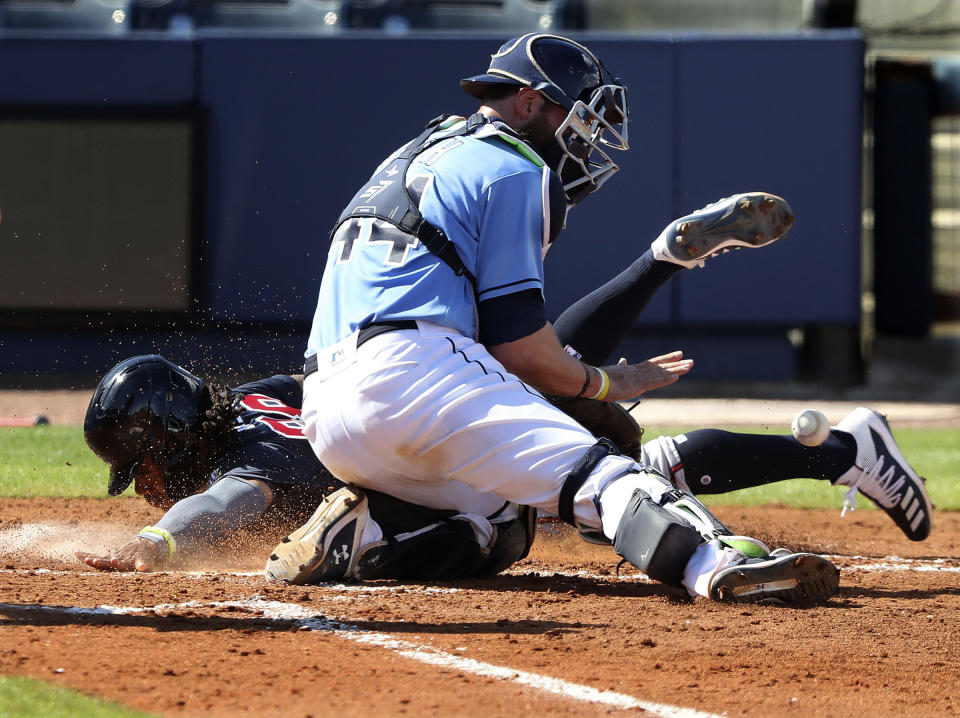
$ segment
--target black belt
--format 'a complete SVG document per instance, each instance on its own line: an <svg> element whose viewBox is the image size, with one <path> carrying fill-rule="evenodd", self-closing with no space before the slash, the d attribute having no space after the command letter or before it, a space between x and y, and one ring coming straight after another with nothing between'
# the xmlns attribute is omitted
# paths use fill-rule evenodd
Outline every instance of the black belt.
<svg viewBox="0 0 960 718"><path fill-rule="evenodd" d="M413 320L397 320L369 324L361 328L358 332L356 347L359 347L374 337L389 332L403 330L417 329L417 323ZM304 378L318 371L318 362L316 354L307 357L304 366Z"/></svg>

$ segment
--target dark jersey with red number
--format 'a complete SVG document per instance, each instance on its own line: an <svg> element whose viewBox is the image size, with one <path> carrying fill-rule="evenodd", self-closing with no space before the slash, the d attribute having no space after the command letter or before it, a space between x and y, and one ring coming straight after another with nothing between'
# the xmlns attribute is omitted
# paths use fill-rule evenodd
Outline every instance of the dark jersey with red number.
<svg viewBox="0 0 960 718"><path fill-rule="evenodd" d="M206 488L227 476L245 479L258 479L269 485L273 492L273 501L265 516L272 516L283 521L301 523L306 520L326 495L343 486L323 467L303 434L303 426L300 416L302 401L302 389L298 381L288 375L276 375L269 378L245 384L231 390L233 394L240 396L240 413L235 431L224 452L214 459Z"/></svg>

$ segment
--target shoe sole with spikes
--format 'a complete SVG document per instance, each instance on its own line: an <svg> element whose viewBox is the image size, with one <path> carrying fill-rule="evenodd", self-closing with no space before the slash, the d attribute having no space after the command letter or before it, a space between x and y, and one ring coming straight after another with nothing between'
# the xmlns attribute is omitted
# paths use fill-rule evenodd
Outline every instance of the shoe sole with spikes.
<svg viewBox="0 0 960 718"><path fill-rule="evenodd" d="M839 570L828 560L815 554L805 553L783 553L779 550L767 560L753 560L723 569L713 578L710 588L711 597L722 602L746 602L801 606L822 603L835 594L839 586Z"/></svg>
<svg viewBox="0 0 960 718"><path fill-rule="evenodd" d="M308 521L281 541L272 551L265 568L265 579L296 584L306 584L350 577L357 558L356 553L366 521L366 497L363 492L352 487L345 487L325 497Z"/></svg>
<svg viewBox="0 0 960 718"><path fill-rule="evenodd" d="M741 247L757 248L772 243L786 234L794 222L794 215L787 201L778 196L762 192L752 192L735 195L719 201L675 221L665 229L661 237L665 251L678 263L688 267L703 266L705 259Z"/></svg>

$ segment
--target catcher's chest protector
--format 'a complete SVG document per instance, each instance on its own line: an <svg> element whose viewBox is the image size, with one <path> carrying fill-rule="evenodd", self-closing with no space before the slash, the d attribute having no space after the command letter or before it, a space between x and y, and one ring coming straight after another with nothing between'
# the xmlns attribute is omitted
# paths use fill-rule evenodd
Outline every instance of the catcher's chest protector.
<svg viewBox="0 0 960 718"><path fill-rule="evenodd" d="M474 114L458 128L449 132L442 132L442 126L449 116L441 116L431 121L423 132L369 180L355 195L341 215L331 233L331 238L343 223L352 219L375 218L391 224L407 237L407 246L418 240L431 252L451 267L458 276L466 276L475 288L477 280L467 269L444 232L425 220L407 188L406 177L410 164L417 156L440 142L472 133L479 127L487 123L487 118L480 114Z"/></svg>

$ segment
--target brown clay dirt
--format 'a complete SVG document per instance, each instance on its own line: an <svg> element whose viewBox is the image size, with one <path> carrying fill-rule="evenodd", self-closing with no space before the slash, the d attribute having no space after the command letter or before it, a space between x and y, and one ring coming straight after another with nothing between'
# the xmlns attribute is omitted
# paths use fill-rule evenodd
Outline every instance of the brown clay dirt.
<svg viewBox="0 0 960 718"><path fill-rule="evenodd" d="M775 543L829 554L841 569L841 592L824 606L802 609L686 600L677 590L648 582L626 565L617 578L615 554L563 532L540 537L531 555L504 576L439 584L378 582L364 584L293 587L265 583L259 572L271 538L217 559L231 570L181 571L151 574L98 573L73 561L73 548L101 549L121 542L158 515L138 500L0 500L0 674L28 675L165 716L570 716L591 716L616 712L679 715L676 708L734 716L939 716L960 714L960 513L938 513L932 537L921 543L908 542L881 511L860 511L841 519L838 511L800 511L785 507L717 508L718 515L735 528Z"/></svg>
<svg viewBox="0 0 960 718"><path fill-rule="evenodd" d="M160 514L135 498L108 500L0 499L0 674L32 676L164 716L485 716L590 716L616 712L666 715L726 714L732 716L937 716L960 714L960 512L937 513L933 535L923 543L909 543L882 512L800 511L786 507L716 508L716 513L732 527L776 544L828 554L841 569L841 590L827 605L806 609L689 601L677 590L649 582L626 566L617 577L615 554L562 531L540 536L530 556L506 574L488 579L432 584L376 583L298 587L267 584L259 572L278 534L247 538L201 565L156 574L98 573L75 562L72 551L114 548ZM642 423L747 424L787 425L794 412L812 404L836 421L853 406L825 402L646 401L634 412ZM80 424L90 392L0 392L0 418L45 415L55 424ZM881 405L895 426L960 425L960 405Z"/></svg>

